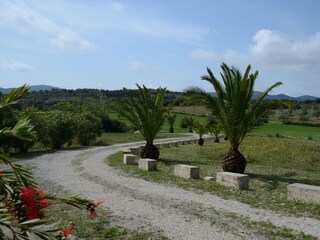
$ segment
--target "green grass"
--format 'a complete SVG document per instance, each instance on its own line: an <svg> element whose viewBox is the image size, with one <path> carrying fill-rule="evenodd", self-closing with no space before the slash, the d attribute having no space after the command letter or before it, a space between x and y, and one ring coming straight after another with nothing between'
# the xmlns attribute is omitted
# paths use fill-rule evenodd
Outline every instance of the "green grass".
<svg viewBox="0 0 320 240"><path fill-rule="evenodd" d="M268 123L255 129L251 134L259 136L265 136L292 137L308 139L315 139L320 140L320 128L318 127L301 126L293 125L287 125L279 123Z"/></svg>
<svg viewBox="0 0 320 240"><path fill-rule="evenodd" d="M320 185L320 152L319 141L314 141L298 139L277 138L263 137L248 137L243 143L240 149L248 161L246 172L250 178L250 189L247 191L236 191L219 185L214 182L209 182L202 180L188 180L173 176L173 166L176 164L187 164L200 166L202 179L206 176L215 176L217 171L221 171L220 161L229 149L229 145L225 142L217 144L206 142L205 146L201 147L195 144L173 148L165 148L161 149L161 158L158 165L158 171L152 172L146 172L137 168L136 166L126 166L122 164L121 152L110 157L108 161L110 165L124 169L127 172L136 176L150 180L165 183L173 183L179 186L190 189L200 190L213 193L225 198L234 199L251 205L255 207L261 207L267 209L294 214L300 216L308 216L320 219L320 204L310 204L294 201L287 201L286 198L287 185L293 183L302 183L316 185Z"/></svg>

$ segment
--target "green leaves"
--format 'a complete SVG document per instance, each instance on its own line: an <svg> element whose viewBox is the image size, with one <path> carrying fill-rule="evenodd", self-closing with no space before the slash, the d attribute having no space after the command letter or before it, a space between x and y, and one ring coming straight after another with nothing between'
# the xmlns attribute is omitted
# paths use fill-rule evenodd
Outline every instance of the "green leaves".
<svg viewBox="0 0 320 240"><path fill-rule="evenodd" d="M29 89L29 87L25 85L22 86L17 88L11 91L11 92L1 99L0 100L0 108L2 108L15 103L21 98L26 95Z"/></svg>
<svg viewBox="0 0 320 240"><path fill-rule="evenodd" d="M158 88L154 93L143 85L141 88L137 83L138 91L136 95L131 91L126 90L126 98L123 100L117 100L113 101L113 109L119 113L129 121L136 129L140 131L147 143L152 143L157 134L160 130L165 120L165 116L166 110L163 105L163 100L166 92L166 88Z"/></svg>
<svg viewBox="0 0 320 240"><path fill-rule="evenodd" d="M208 75L201 76L201 79L207 81L212 84L217 96L215 97L200 88L190 88L184 93L189 96L186 102L195 102L204 104L207 108L211 110L213 115L215 115L222 125L226 134L229 138L231 147L236 148L237 149L245 136L255 125L258 120L274 108L280 105L274 102L264 103L263 101L270 91L276 87L281 86L280 82L275 83L259 96L257 100L252 99L255 80L258 78L258 71L250 75L251 67L249 64L243 75L236 67L230 67L224 63L221 66L222 72L220 73L223 85L214 76L210 68L207 68Z"/></svg>
<svg viewBox="0 0 320 240"><path fill-rule="evenodd" d="M0 129L0 134L10 135L17 138L28 141L31 141L35 139L36 137L36 133L37 132L33 131L34 126L30 124L30 120L29 120L26 118L19 120L17 124L11 129L6 128L1 130Z"/></svg>

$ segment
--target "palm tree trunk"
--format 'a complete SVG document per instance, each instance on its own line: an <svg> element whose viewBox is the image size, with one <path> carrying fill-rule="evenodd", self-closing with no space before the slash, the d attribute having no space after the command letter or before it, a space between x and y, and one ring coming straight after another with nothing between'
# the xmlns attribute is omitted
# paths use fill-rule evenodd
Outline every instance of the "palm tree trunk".
<svg viewBox="0 0 320 240"><path fill-rule="evenodd" d="M222 160L221 164L224 171L238 173L244 173L246 166L246 161L245 157L241 154L237 148L231 148L229 152Z"/></svg>
<svg viewBox="0 0 320 240"><path fill-rule="evenodd" d="M140 153L141 158L148 158L158 160L159 158L160 153L158 148L152 143L147 143L143 148L141 151L141 155Z"/></svg>
<svg viewBox="0 0 320 240"><path fill-rule="evenodd" d="M198 145L203 146L204 142L204 140L201 136L198 140Z"/></svg>

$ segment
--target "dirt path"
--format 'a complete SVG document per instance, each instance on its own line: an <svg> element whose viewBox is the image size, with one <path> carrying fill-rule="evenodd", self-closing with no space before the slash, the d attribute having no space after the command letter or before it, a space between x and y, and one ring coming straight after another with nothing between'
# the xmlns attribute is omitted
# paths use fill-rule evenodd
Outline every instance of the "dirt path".
<svg viewBox="0 0 320 240"><path fill-rule="evenodd" d="M120 150L138 144L119 144L114 146L102 147L96 147L79 150L67 150L40 156L28 161L33 167L33 171L36 177L57 184L66 190L83 195L91 199L101 200L106 203L102 206L110 209L114 215L121 216L121 224L127 228L143 227L151 231L162 231L163 235L171 239L195 240L200 239L266 239L253 229L247 229L241 222L241 218L259 222L269 222L276 226L289 228L315 236L320 239L320 221L314 219L283 216L270 211L252 208L248 205L231 200L225 200L210 194L201 194L168 185L163 185L128 176L120 171L108 166L104 161L106 157Z"/></svg>

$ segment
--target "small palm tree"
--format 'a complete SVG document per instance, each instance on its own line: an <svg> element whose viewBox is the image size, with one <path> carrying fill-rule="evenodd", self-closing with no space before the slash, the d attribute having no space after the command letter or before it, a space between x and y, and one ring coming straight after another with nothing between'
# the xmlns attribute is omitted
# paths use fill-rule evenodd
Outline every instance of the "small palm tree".
<svg viewBox="0 0 320 240"><path fill-rule="evenodd" d="M202 138L204 134L205 134L208 129L208 127L206 123L195 122L193 125L195 129L195 130L198 134L199 135L198 144L201 146L203 146L204 142L204 139Z"/></svg>
<svg viewBox="0 0 320 240"><path fill-rule="evenodd" d="M193 133L193 128L196 122L194 118L192 117L186 117L185 121L186 119L186 125L187 125L189 129L189 133Z"/></svg>
<svg viewBox="0 0 320 240"><path fill-rule="evenodd" d="M213 133L215 137L214 142L219 143L219 134L223 131L223 127L221 123L217 123L209 127L209 130L212 135Z"/></svg>
<svg viewBox="0 0 320 240"><path fill-rule="evenodd" d="M136 96L131 92L124 89L126 93L126 98L123 100L115 100L113 108L130 122L135 128L139 130L143 137L146 141L146 145L141 152L141 157L144 158L159 159L159 150L153 143L156 136L164 123L166 110L163 104L163 99L166 92L166 88L158 88L154 94L152 94L151 90L145 87L146 86L140 87L137 83L138 91L138 96Z"/></svg>
<svg viewBox="0 0 320 240"><path fill-rule="evenodd" d="M234 67L230 67L224 63L221 65L222 71L221 75L224 86L216 79L211 70L207 68L208 75L202 76L202 80L205 80L212 84L216 93L216 98L202 89L195 87L187 90L186 94L190 95L189 102L196 102L205 104L207 108L211 110L213 115L215 115L219 121L223 126L225 133L229 140L230 144L230 150L226 156L222 159L222 167L224 171L243 173L245 170L246 164L246 160L239 150L239 146L248 132L253 129L258 120L280 104L276 102L263 102L263 101L270 91L283 83L279 82L275 83L264 92L254 101L252 99L254 83L258 76L258 70L254 74L250 74L251 67L249 64L243 76L240 71Z"/></svg>
<svg viewBox="0 0 320 240"><path fill-rule="evenodd" d="M170 133L174 133L174 124L176 120L176 116L175 114L171 115L168 111L167 116L167 121L170 127Z"/></svg>

